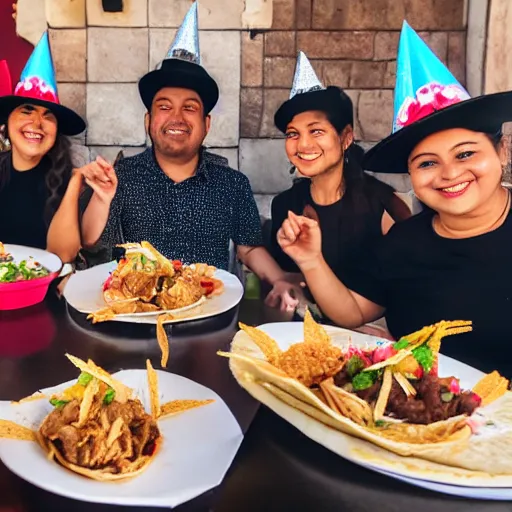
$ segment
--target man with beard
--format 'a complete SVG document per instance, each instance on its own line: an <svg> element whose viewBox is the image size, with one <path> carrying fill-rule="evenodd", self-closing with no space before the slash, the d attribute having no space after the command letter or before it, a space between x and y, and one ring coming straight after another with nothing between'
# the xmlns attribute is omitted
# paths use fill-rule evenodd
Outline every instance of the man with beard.
<svg viewBox="0 0 512 512"><path fill-rule="evenodd" d="M100 157L88 170L85 181L94 192L82 217L82 238L85 249L99 244L110 248L117 244L147 240L168 258L181 260L186 263L203 262L228 270L230 240L235 244L238 259L273 287L266 301L273 306L281 305L281 309L294 310L301 289L288 282L284 273L263 246L260 219L248 179L245 175L228 167L222 158L205 151L203 142L210 128L210 113L219 99L218 85L200 64L197 24L197 4L193 3L166 57L157 69L145 75L139 82L139 92L146 108L145 124L153 145L139 155L121 160L114 168Z"/></svg>

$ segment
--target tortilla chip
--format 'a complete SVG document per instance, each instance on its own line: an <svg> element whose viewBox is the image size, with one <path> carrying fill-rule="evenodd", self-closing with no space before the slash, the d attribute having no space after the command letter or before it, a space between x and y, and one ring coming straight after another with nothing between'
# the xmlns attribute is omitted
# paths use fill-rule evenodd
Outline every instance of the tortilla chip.
<svg viewBox="0 0 512 512"><path fill-rule="evenodd" d="M19 405L24 403L42 399L45 399L49 397L41 392L37 392L18 401L11 401L12 406L13 405Z"/></svg>
<svg viewBox="0 0 512 512"><path fill-rule="evenodd" d="M155 258L158 263L163 270L171 276L173 276L175 273L174 267L171 261L166 258L147 241L142 241L140 245L144 248L148 250Z"/></svg>
<svg viewBox="0 0 512 512"><path fill-rule="evenodd" d="M150 360L147 358L146 363L148 383L150 398L151 414L155 420L160 416L161 411L159 395L158 388L158 377L156 372L152 366Z"/></svg>
<svg viewBox="0 0 512 512"><path fill-rule="evenodd" d="M95 398L99 391L100 387L100 382L97 378L93 378L86 387L83 398L80 404L80 409L78 422L73 423L75 427L82 427L87 421Z"/></svg>
<svg viewBox="0 0 512 512"><path fill-rule="evenodd" d="M277 365L280 353L282 352L275 340L274 340L264 332L254 327L249 326L240 322L239 325L242 330L253 340L263 353L270 364Z"/></svg>
<svg viewBox="0 0 512 512"><path fill-rule="evenodd" d="M402 373L398 372L393 372L393 376L397 382L399 384L406 395L407 396L414 396L417 394L416 390L409 381Z"/></svg>
<svg viewBox="0 0 512 512"><path fill-rule="evenodd" d="M191 409L200 407L214 402L214 399L200 400L185 399L181 400L174 400L166 403L161 406L161 412L160 417L162 418L166 416L178 414Z"/></svg>
<svg viewBox="0 0 512 512"><path fill-rule="evenodd" d="M125 403L132 394L132 390L128 387L115 379L107 372L102 368L96 365L90 358L87 363L84 361L76 357L69 354L65 354L68 359L78 368L82 371L90 374L114 389L115 393L115 400L121 403Z"/></svg>
<svg viewBox="0 0 512 512"><path fill-rule="evenodd" d="M382 385L373 411L374 421L380 420L384 414L387 405L391 390L392 384L392 371L390 367L386 367L384 371Z"/></svg>
<svg viewBox="0 0 512 512"><path fill-rule="evenodd" d="M157 335L157 340L162 353L161 362L161 367L166 368L168 363L170 347L169 346L169 341L163 324L167 321L175 318L169 314L164 314L159 316L158 316L156 329Z"/></svg>
<svg viewBox="0 0 512 512"><path fill-rule="evenodd" d="M122 417L117 417L111 426L108 435L106 442L106 448L110 448L113 444L120 436L122 432L122 428L124 424L124 421Z"/></svg>
<svg viewBox="0 0 512 512"><path fill-rule="evenodd" d="M304 343L324 343L329 344L331 343L331 339L322 325L318 324L313 318L308 308L306 310L304 320Z"/></svg>
<svg viewBox="0 0 512 512"><path fill-rule="evenodd" d="M508 389L509 381L500 375L496 370L484 376L473 388L472 391L478 395L482 400L482 406L488 405L505 394Z"/></svg>
<svg viewBox="0 0 512 512"><path fill-rule="evenodd" d="M0 420L0 438L4 438L16 440L36 441L36 432L28 428L11 421L5 420Z"/></svg>

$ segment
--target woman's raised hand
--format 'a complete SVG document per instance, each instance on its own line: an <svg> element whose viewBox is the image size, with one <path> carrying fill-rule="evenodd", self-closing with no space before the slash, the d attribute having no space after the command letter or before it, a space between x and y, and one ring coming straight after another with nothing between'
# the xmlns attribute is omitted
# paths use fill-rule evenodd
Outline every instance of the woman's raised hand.
<svg viewBox="0 0 512 512"><path fill-rule="evenodd" d="M317 264L321 255L321 232L318 222L312 219L302 216L298 216L290 211L287 218L283 223L277 234L277 241L284 252L293 259L302 270L308 270Z"/></svg>
<svg viewBox="0 0 512 512"><path fill-rule="evenodd" d="M84 177L85 181L92 189L101 201L109 205L114 197L117 189L118 180L114 169L112 165L100 156L97 156L96 160L76 170Z"/></svg>

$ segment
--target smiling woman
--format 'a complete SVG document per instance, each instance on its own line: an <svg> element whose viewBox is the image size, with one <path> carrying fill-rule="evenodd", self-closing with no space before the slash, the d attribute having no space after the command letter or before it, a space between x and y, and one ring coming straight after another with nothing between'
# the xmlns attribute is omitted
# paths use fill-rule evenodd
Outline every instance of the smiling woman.
<svg viewBox="0 0 512 512"><path fill-rule="evenodd" d="M289 160L302 177L293 186L276 197L272 204L272 217L271 252L282 268L301 277L299 268L291 258L285 254L277 242L277 232L290 211L317 219L322 233L322 253L329 267L339 279L343 280L353 264L359 259L362 252L376 242L395 222L410 217L410 210L394 193L392 188L363 172L360 161L364 150L354 144L353 119L353 105L348 95L336 87L323 88L305 54L299 53L295 77L290 99L281 106L275 116L275 124L286 136L285 148Z"/></svg>
<svg viewBox="0 0 512 512"><path fill-rule="evenodd" d="M74 112L59 103L47 32L45 33L29 59L13 94L0 97L0 124L6 124L6 136L10 143L11 150L0 154L0 241L39 248L45 248L56 253L64 262L74 260L80 248L80 239L77 207L81 184L81 174L73 172L70 143L66 136L78 134L85 129L85 122Z"/></svg>
<svg viewBox="0 0 512 512"><path fill-rule="evenodd" d="M497 368L501 373L512 375L512 354L507 345L510 335L507 321L512 315L512 275L509 269L512 250L512 218L509 192L501 185L504 153L501 143L501 128L504 122L512 120L512 92L487 95L472 99L412 29L405 23L401 35L398 57L394 132L366 154L365 164L369 170L377 172L409 172L415 195L428 207L426 211L393 227L388 234L359 261L352 272L341 281L333 275L321 254L321 233L316 221L291 214L278 234L278 240L285 253L297 263L319 305L340 325L354 328L385 315L390 332L397 339L425 326L447 319L472 321L473 331L462 334L459 341L443 345L443 353L485 371Z"/></svg>

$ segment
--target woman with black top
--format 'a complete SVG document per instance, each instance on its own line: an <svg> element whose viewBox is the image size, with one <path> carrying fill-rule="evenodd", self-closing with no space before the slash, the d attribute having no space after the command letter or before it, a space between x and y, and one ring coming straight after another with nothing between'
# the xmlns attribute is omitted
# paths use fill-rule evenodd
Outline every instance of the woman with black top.
<svg viewBox="0 0 512 512"><path fill-rule="evenodd" d="M0 153L0 242L43 248L55 253L65 262L73 261L80 248L80 236L78 218L78 201L83 180L79 169L73 169L70 140L66 137L82 133L86 126L84 120L72 110L59 104L47 33L45 33L33 52L23 71L13 94L0 97L0 125L6 123L4 135L9 141L10 150Z"/></svg>
<svg viewBox="0 0 512 512"><path fill-rule="evenodd" d="M402 31L398 60L395 131L367 153L365 164L368 169L376 171L409 172L415 195L429 208L420 214L394 226L342 282L331 271L321 254L321 234L317 223L305 217L291 214L278 232L278 240L284 251L297 263L318 303L335 322L346 327L353 328L385 315L390 332L396 339L442 320L469 320L473 322L473 331L443 342L441 352L485 371L495 369L512 378L512 353L508 346L510 335L509 320L512 316L512 274L509 269L512 250L512 221L510 193L502 184L503 155L500 132L502 123L512 119L512 92L481 96L473 100L406 23ZM408 70L420 71L426 62L425 76L408 76ZM400 76L416 86L416 90L408 91L400 81ZM414 54L406 55L409 48L415 48Z"/></svg>
<svg viewBox="0 0 512 512"><path fill-rule="evenodd" d="M409 208L394 194L393 188L362 172L361 161L364 151L353 142L353 106L349 97L337 87L323 88L305 55L301 51L298 58L291 98L280 107L275 116L275 124L286 136L285 148L290 162L304 178L298 178L292 187L275 197L272 203L272 225L270 246L272 255L285 271L297 274L297 279L302 280L300 270L293 260L284 253L277 242L277 232L290 211L313 218L318 221L322 234L322 254L328 266L339 279L343 280L365 247L369 247L388 230L395 221L402 220L410 216Z"/></svg>

